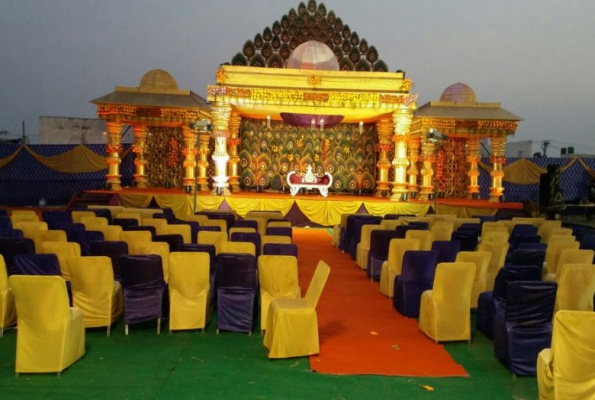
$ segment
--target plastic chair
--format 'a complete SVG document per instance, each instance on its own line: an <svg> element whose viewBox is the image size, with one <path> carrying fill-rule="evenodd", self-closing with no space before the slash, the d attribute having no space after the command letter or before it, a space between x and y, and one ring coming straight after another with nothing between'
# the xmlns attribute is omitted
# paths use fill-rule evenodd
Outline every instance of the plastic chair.
<svg viewBox="0 0 595 400"><path fill-rule="evenodd" d="M305 356L319 353L319 343L316 307L330 273L330 268L324 261L320 261L317 266L305 297L293 299L279 298L272 301L269 309L264 340L264 345L268 352L268 358L285 358Z"/></svg>
<svg viewBox="0 0 595 400"><path fill-rule="evenodd" d="M475 310L478 306L479 295L485 291L487 270L490 262L491 254L487 252L474 251L476 252L459 252L456 257L455 262L470 262L474 263L476 267L473 282L471 294L471 308Z"/></svg>
<svg viewBox="0 0 595 400"><path fill-rule="evenodd" d="M200 329L204 332L210 313L210 292L211 288L209 279L210 261L209 254L204 252L175 252L169 254L169 266L170 270L169 285L169 297L170 301L169 326L170 331L179 330Z"/></svg>
<svg viewBox="0 0 595 400"><path fill-rule="evenodd" d="M18 326L15 373L60 373L83 356L85 352L85 332L83 314L79 309L69 307L69 301L65 283L61 277L53 276L16 275L9 277L9 284L12 289L16 305Z"/></svg>
<svg viewBox="0 0 595 400"><path fill-rule="evenodd" d="M2 338L5 328L13 326L16 324L16 311L13 294L8 282L8 278L5 261L2 255L0 255L0 336Z"/></svg>
<svg viewBox="0 0 595 400"><path fill-rule="evenodd" d="M295 299L300 297L300 289L298 281L298 263L296 258L292 256L264 255L258 259L258 274L260 290L261 316L261 333L266 329L268 313L270 304L274 299L281 298Z"/></svg>
<svg viewBox="0 0 595 400"><path fill-rule="evenodd" d="M382 264L380 275L380 292L391 299L394 294L394 280L396 276L401 274L402 270L403 257L406 251L419 250L420 244L419 239L406 239L392 239L389 246L388 257L386 262Z"/></svg>
<svg viewBox="0 0 595 400"><path fill-rule="evenodd" d="M407 317L419 317L421 297L424 291L432 289L437 265L438 253L434 251L426 250L411 250L405 252L403 256L403 262L401 274L397 275L394 280L393 306L398 312Z"/></svg>
<svg viewBox="0 0 595 400"><path fill-rule="evenodd" d="M167 298L167 287L165 282L163 273L162 260L160 256L152 254L146 255L124 255L120 256L120 263L122 271L122 287L124 303L125 335L128 335L130 325L153 320L157 320L157 335L161 330L161 319L163 315L164 303Z"/></svg>
<svg viewBox="0 0 595 400"><path fill-rule="evenodd" d="M536 375L536 362L539 352L551 346L552 325L553 313L557 286L555 282L530 281L516 281L508 284L506 305L503 313L496 313L494 317L494 353L497 359L504 364L513 375Z"/></svg>
<svg viewBox="0 0 595 400"><path fill-rule="evenodd" d="M81 310L84 316L84 324L86 328L107 327L107 336L110 336L111 326L122 315L123 307L122 289L120 283L114 280L111 258L103 256L89 256L87 257L76 257L66 259L71 276L71 282L73 305Z"/></svg>
<svg viewBox="0 0 595 400"><path fill-rule="evenodd" d="M554 320L551 347L543 350L539 353L537 360L537 380L540 400L591 399L595 390L595 334L595 313L583 311L561 311L555 314Z"/></svg>
<svg viewBox="0 0 595 400"><path fill-rule="evenodd" d="M419 327L425 334L437 342L465 340L470 341L471 337L470 321L471 295L476 266L471 262L454 262L437 264L435 277L432 289L424 291L421 297L421 305L419 315Z"/></svg>

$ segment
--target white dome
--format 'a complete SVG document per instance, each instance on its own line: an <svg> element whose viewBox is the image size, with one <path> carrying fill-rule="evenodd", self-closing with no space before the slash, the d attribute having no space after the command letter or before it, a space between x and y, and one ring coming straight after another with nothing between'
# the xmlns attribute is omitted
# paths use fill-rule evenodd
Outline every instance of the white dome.
<svg viewBox="0 0 595 400"><path fill-rule="evenodd" d="M315 40L311 40L302 44L295 48L289 57L286 64L286 68L297 69L326 70L339 70L339 64L335 55L331 49L324 43Z"/></svg>

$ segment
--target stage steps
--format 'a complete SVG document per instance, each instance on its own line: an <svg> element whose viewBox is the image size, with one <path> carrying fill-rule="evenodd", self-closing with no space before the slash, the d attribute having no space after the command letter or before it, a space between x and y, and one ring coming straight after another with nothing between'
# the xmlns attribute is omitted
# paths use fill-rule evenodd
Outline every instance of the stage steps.
<svg viewBox="0 0 595 400"><path fill-rule="evenodd" d="M75 194L67 205L67 209L74 208L85 208L90 205L110 205L111 202L115 194L111 193L106 193L88 192L82 191Z"/></svg>

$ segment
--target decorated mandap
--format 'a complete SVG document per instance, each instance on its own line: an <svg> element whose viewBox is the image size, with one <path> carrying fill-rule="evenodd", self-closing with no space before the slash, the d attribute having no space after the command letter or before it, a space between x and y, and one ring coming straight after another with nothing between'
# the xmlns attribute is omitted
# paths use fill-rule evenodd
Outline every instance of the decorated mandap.
<svg viewBox="0 0 595 400"><path fill-rule="evenodd" d="M305 173L309 166L319 176L332 175L331 193L357 193L389 198L394 201L425 200L440 197L479 199L480 144L487 138L491 145L491 181L489 201L501 201L505 143L508 136L515 133L520 118L501 108L499 103L480 103L469 86L459 83L449 86L439 99L417 108L417 94L411 92L412 82L403 71L390 72L374 46L370 45L322 3L311 0L307 4L301 3L243 45L242 50L216 71L216 84L207 87L207 100L188 90L180 90L174 78L167 71L153 70L146 73L137 88L118 87L111 93L95 100L98 116L107 121L109 141L107 182L112 190L120 190L121 137L124 126L131 126L134 132L135 178L136 187L177 187L188 192L197 191L228 195L244 191L286 192L288 172Z"/></svg>

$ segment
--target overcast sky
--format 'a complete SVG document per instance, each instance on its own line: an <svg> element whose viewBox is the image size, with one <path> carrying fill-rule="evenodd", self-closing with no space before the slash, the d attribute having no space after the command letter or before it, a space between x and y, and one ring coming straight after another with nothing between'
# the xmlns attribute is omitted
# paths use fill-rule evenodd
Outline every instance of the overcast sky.
<svg viewBox="0 0 595 400"><path fill-rule="evenodd" d="M414 83L412 92L419 94L418 106L438 98L449 84L464 82L473 88L480 102L500 102L504 108L524 118L512 140L551 140L554 148L575 145L577 153L595 152L595 43L595 0L368 0L360 1L328 0L323 3L370 44L375 46L391 72L401 68ZM243 43L300 4L298 0L45 0L0 0L0 129L18 137L22 134L21 121L26 122L26 134L36 141L39 116L95 117L95 107L88 101L113 91L115 86L137 86L145 71L157 68L168 70L176 79L179 86L206 97L206 86L215 82L215 73L220 63L227 62L242 49Z"/></svg>

